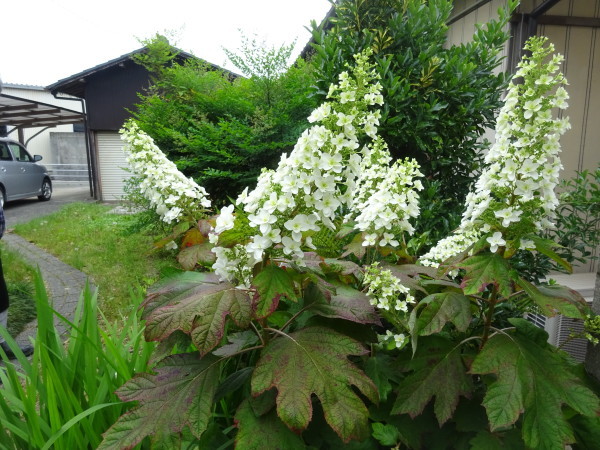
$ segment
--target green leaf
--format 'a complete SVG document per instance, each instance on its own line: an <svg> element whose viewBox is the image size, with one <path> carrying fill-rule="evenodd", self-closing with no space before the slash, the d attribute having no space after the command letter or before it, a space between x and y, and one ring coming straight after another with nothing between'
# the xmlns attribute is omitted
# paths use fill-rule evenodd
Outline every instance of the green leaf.
<svg viewBox="0 0 600 450"><path fill-rule="evenodd" d="M214 401L215 403L230 393L240 388L245 382L249 380L253 370L253 367L245 367L228 376L219 386L217 390L214 395Z"/></svg>
<svg viewBox="0 0 600 450"><path fill-rule="evenodd" d="M512 278L508 261L497 254L485 254L470 257L455 266L465 269L466 272L461 285L466 295L475 295L485 290L488 285L495 285L503 297L508 297L512 292Z"/></svg>
<svg viewBox="0 0 600 450"><path fill-rule="evenodd" d="M311 327L272 340L264 350L254 372L252 380L252 394L256 395L273 387L278 390L277 401L277 413L286 425L294 430L304 430L312 418L312 393L321 401L326 421L345 442L354 439L364 439L369 435L368 412L362 400L353 390L351 386L355 387L374 403L378 401L377 390L373 383L367 376L348 361L347 355L361 355L366 353L366 349L355 340L324 327Z"/></svg>
<svg viewBox="0 0 600 450"><path fill-rule="evenodd" d="M288 298L289 300L296 301L293 278L285 269L281 268L273 264L269 264L253 279L253 284L256 288L257 292L252 303L256 318L261 319L266 317L276 310L282 296Z"/></svg>
<svg viewBox="0 0 600 450"><path fill-rule="evenodd" d="M445 324L449 322L453 323L458 330L463 332L467 330L471 321L472 316L469 298L457 292L443 292L430 295L420 302L425 305L415 324L415 332L420 335L424 336L440 332L443 328Z"/></svg>
<svg viewBox="0 0 600 450"><path fill-rule="evenodd" d="M216 256L212 251L213 245L207 242L206 243L198 244L187 247L181 250L177 255L177 259L181 266L186 270L193 270L199 262L206 263L212 263L216 261Z"/></svg>
<svg viewBox="0 0 600 450"><path fill-rule="evenodd" d="M355 289L350 286L338 283L333 285L336 292L328 302L323 294L318 297L318 301L311 306L311 311L319 315L330 318L339 318L362 324L370 324L381 325L380 319L366 294Z"/></svg>
<svg viewBox="0 0 600 450"><path fill-rule="evenodd" d="M155 375L145 374L137 375L118 390L117 395L124 401L139 401L139 405L119 418L104 435L104 439L99 449L112 449L131 448L141 442L144 437L154 435L165 435L180 431L187 426L198 439L206 428L211 417L214 395L218 385L220 370L220 364L217 358L210 356L201 359L196 352L169 356L155 366Z"/></svg>
<svg viewBox="0 0 600 450"><path fill-rule="evenodd" d="M395 446L399 442L400 438L400 434L397 428L392 425L379 423L372 423L373 437L379 441L381 445L388 446Z"/></svg>
<svg viewBox="0 0 600 450"><path fill-rule="evenodd" d="M419 415L432 398L435 396L434 411L440 425L444 424L452 415L459 401L460 395L468 397L473 389L471 377L467 373L461 357L460 350L453 342L440 337L431 337L420 340L420 344L408 367L414 368L414 373L407 377L400 386L398 397L392 410L393 414L407 413L413 418Z"/></svg>
<svg viewBox="0 0 600 450"><path fill-rule="evenodd" d="M379 353L369 358L368 358L365 364L365 372L374 382L378 389L379 395L382 402L386 401L388 396L392 391L393 387L391 381L397 381L399 373L398 367L394 367L394 359L385 354Z"/></svg>
<svg viewBox="0 0 600 450"><path fill-rule="evenodd" d="M518 284L538 307L545 316L551 317L560 314L573 318L584 319L589 312L590 309L585 300L578 292L567 287L558 285L552 286L535 286L524 279L520 278Z"/></svg>
<svg viewBox="0 0 600 450"><path fill-rule="evenodd" d="M532 328L536 327L523 319L512 319L511 323L516 326L516 331L509 333L498 333L489 340L474 361L470 371L475 374L496 374L497 379L490 384L484 399L484 403L492 431L514 424L523 412L522 434L526 445L531 448L564 449L565 444L574 442L573 430L565 418L562 409L563 405L568 405L581 414L594 417L600 412L600 404L597 396L582 383L571 371L569 366L555 349L537 339L531 339Z"/></svg>
<svg viewBox="0 0 600 450"><path fill-rule="evenodd" d="M571 265L557 254L552 248L561 247L553 241L542 238L536 235L531 235L530 238L535 243L536 251L543 254L554 261L565 269L568 273L572 273L573 269Z"/></svg>
<svg viewBox="0 0 600 450"><path fill-rule="evenodd" d="M246 347L256 344L258 341L258 337L255 332L248 330L243 331L230 334L227 338L229 344L224 345L212 352L214 355L222 357L229 357L237 353Z"/></svg>
<svg viewBox="0 0 600 450"><path fill-rule="evenodd" d="M266 415L256 416L248 400L244 400L238 409L235 416L235 423L239 430L236 436L236 447L241 449L248 450L279 449L292 450L296 449L303 450L306 448L301 438L292 431L278 418L275 409Z"/></svg>
<svg viewBox="0 0 600 450"><path fill-rule="evenodd" d="M501 440L497 436L493 434L488 431L479 431L475 437L469 441L472 450L504 450L505 448Z"/></svg>
<svg viewBox="0 0 600 450"><path fill-rule="evenodd" d="M227 282L220 284L199 284L169 299L169 303L156 308L147 318L145 334L147 340L163 340L176 330L180 330L191 336L192 340L203 356L217 345L223 336L227 316L231 316L235 323L240 327L247 327L250 321L251 308L250 299L247 292L236 288Z"/></svg>

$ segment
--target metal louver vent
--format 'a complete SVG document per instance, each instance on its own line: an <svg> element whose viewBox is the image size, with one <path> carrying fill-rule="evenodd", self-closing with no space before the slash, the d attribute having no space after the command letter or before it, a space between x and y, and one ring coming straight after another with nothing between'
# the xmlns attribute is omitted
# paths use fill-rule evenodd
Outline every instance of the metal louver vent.
<svg viewBox="0 0 600 450"><path fill-rule="evenodd" d="M540 328L545 329L546 322L547 318L541 314L537 313L528 313L527 316L527 320L528 320L535 325Z"/></svg>
<svg viewBox="0 0 600 450"><path fill-rule="evenodd" d="M580 334L584 329L583 321L579 319L574 319L563 316L557 317L558 325L556 345L568 353L576 360L584 363L587 351L587 341L581 338L573 339L569 339L571 334Z"/></svg>

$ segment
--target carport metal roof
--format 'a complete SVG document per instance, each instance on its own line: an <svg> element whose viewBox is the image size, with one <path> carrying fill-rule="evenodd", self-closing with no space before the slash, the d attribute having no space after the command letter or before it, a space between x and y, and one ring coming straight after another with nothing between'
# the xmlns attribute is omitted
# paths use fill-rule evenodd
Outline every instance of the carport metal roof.
<svg viewBox="0 0 600 450"><path fill-rule="evenodd" d="M84 114L79 112L54 105L0 93L0 126L6 125L18 128L45 127L58 125L80 123L84 121Z"/></svg>

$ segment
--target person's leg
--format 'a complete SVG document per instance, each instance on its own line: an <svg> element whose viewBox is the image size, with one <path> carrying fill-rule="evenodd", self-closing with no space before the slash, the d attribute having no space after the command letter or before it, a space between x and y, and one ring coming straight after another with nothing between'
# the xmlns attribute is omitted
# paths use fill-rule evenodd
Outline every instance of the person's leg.
<svg viewBox="0 0 600 450"><path fill-rule="evenodd" d="M6 329L8 316L9 298L8 291L3 272L1 258L0 260L0 327ZM8 346L4 338L0 335L0 345L9 359L14 359L15 357L14 353ZM33 352L33 346L27 345L20 348L24 355L29 357Z"/></svg>
<svg viewBox="0 0 600 450"><path fill-rule="evenodd" d="M6 329L7 325L8 312L9 302L9 298L6 283L3 272L1 259L0 261L0 326ZM4 342L4 338L0 335L0 343Z"/></svg>

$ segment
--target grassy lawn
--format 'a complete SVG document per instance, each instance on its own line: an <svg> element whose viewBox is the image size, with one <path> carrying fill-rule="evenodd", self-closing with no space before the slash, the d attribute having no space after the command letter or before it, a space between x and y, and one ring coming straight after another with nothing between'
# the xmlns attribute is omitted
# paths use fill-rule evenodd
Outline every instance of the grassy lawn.
<svg viewBox="0 0 600 450"><path fill-rule="evenodd" d="M17 253L8 250L5 245L0 244L0 251L4 275L9 293L10 303L7 329L13 337L17 335L22 331L26 324L35 319L36 315L34 300L33 296L34 292L33 281L33 277L34 269L27 264Z"/></svg>
<svg viewBox="0 0 600 450"><path fill-rule="evenodd" d="M99 290L100 307L109 319L127 310L131 290L146 287L157 280L162 270L176 266L174 255L152 251L153 236L140 229L136 215L111 214L112 206L89 203L74 203L66 206L58 212L15 227L15 232L54 255L64 262L89 275Z"/></svg>

